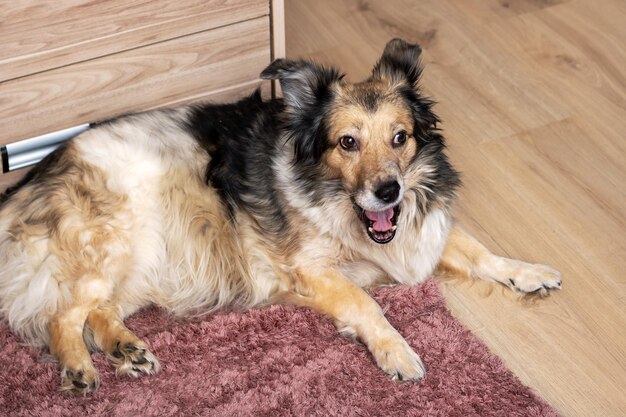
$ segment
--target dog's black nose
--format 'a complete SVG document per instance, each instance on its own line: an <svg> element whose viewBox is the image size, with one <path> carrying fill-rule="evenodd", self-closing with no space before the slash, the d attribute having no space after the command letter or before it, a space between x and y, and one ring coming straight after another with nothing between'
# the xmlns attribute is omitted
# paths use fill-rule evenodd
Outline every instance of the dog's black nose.
<svg viewBox="0 0 626 417"><path fill-rule="evenodd" d="M387 203L397 200L400 190L400 186L396 180L382 184L375 192L376 197L383 201L383 202Z"/></svg>

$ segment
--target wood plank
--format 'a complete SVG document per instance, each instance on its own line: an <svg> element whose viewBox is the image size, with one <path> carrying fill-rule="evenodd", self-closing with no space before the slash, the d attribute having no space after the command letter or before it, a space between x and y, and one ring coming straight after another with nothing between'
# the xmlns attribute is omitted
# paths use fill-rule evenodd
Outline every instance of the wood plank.
<svg viewBox="0 0 626 417"><path fill-rule="evenodd" d="M353 81L366 77L386 41L395 36L418 42L424 47L424 88L436 101L452 160L463 174L464 184L456 212L460 223L497 253L553 265L564 273L563 290L542 301L524 302L508 290L482 282L451 279L442 281L442 288L452 312L490 347L528 385L566 416L623 416L626 412L626 332L626 238L626 140L626 84L623 70L626 66L626 6L622 0L590 2L582 0L490 0L469 2L461 0L315 1L286 0L288 57L308 56L342 68Z"/></svg>
<svg viewBox="0 0 626 417"><path fill-rule="evenodd" d="M564 289L548 299L524 305L509 293L498 289L489 297L485 297L487 284L476 283L471 287L457 283L444 285L444 292L452 310L490 346L525 383L533 387L549 402L569 415L618 415L623 403L622 388L626 383L624 335L615 329L626 328L623 299L626 288L620 255L625 252L623 207L624 183L617 180L626 174L614 156L605 155L591 144L583 145L589 134L571 119L533 131L481 145L469 161L461 164L466 179L458 213L459 221L476 236L490 245L497 253L552 265L564 274ZM581 145L577 149L570 146L572 141ZM468 173L481 173L479 178Z"/></svg>
<svg viewBox="0 0 626 417"><path fill-rule="evenodd" d="M105 1L69 0L54 2L43 2L35 0L0 1L0 81L6 80L144 46L262 16L269 15L269 0L137 0L129 1L123 0Z"/></svg>
<svg viewBox="0 0 626 417"><path fill-rule="evenodd" d="M156 106L147 109L177 107L189 104L205 102L210 103L230 103L252 94L255 90L260 89L262 98L268 100L271 98L271 87L270 83L258 80L255 80L236 85L200 93L183 97L183 98L170 101L165 101Z"/></svg>
<svg viewBox="0 0 626 417"><path fill-rule="evenodd" d="M270 62L269 17L261 17L256 19L93 60L0 84L0 122L5 128L0 143L6 143L84 123L109 118L118 114L136 111L165 104L172 104L189 97L201 97L215 90L243 84L257 80L259 72Z"/></svg>
<svg viewBox="0 0 626 417"><path fill-rule="evenodd" d="M282 58L286 56L285 21L284 0L271 0L271 19L272 41L272 59Z"/></svg>
<svg viewBox="0 0 626 417"><path fill-rule="evenodd" d="M284 0L271 0L271 22L272 44L272 60L286 57L285 23L285 19ZM272 97L280 97L282 94L279 80L275 80L271 82L272 90Z"/></svg>

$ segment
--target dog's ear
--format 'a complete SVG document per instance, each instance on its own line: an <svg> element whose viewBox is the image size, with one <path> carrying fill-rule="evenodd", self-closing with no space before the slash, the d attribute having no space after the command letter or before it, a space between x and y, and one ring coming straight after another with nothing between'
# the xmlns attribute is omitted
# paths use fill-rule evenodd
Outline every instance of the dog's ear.
<svg viewBox="0 0 626 417"><path fill-rule="evenodd" d="M436 128L439 119L432 111L433 101L423 97L420 92L418 83L422 72L422 67L420 62L421 48L417 45L396 38L388 42L381 57L372 72L372 78L385 81L397 86L397 91L405 98L412 108L415 124L415 131L420 137Z"/></svg>
<svg viewBox="0 0 626 417"><path fill-rule="evenodd" d="M261 72L260 76L262 79L279 80L283 94L287 104L293 108L298 109L306 109L310 107L319 105L319 101L325 99L330 92L330 88L332 84L341 80L343 76L340 72L333 68L327 68L319 64L305 60L299 60L295 61L286 59L277 59Z"/></svg>
<svg viewBox="0 0 626 417"><path fill-rule="evenodd" d="M421 48L415 44L410 44L403 40L396 38L388 42L381 57L375 66L372 73L372 78L381 80L385 80L393 84L407 83L414 88L418 88L418 83L422 70L420 63Z"/></svg>
<svg viewBox="0 0 626 417"><path fill-rule="evenodd" d="M286 59L277 59L268 66L260 75L261 79L279 80L286 105L287 118L285 127L294 143L297 161L313 163L318 162L328 145L325 135L324 118L333 96L333 86L341 81L343 75L337 70L333 68L328 68L316 63L304 60L293 61Z"/></svg>

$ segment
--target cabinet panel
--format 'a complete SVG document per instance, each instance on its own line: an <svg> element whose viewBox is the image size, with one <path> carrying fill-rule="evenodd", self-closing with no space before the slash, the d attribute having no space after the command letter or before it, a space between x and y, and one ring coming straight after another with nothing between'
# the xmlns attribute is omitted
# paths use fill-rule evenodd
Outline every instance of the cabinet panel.
<svg viewBox="0 0 626 417"><path fill-rule="evenodd" d="M135 48L158 43L171 39L263 16L269 16L269 0L114 0L100 1L72 0L56 1L18 0L16 1L0 1L0 81L16 78Z"/></svg>
<svg viewBox="0 0 626 417"><path fill-rule="evenodd" d="M270 61L269 17L265 16L235 24L108 56L0 83L0 125L7 126L0 138L2 144L84 123L105 119L124 113L187 102L195 98L208 98L214 92L224 99L229 97L229 90L241 92L242 88L253 89L259 73Z"/></svg>

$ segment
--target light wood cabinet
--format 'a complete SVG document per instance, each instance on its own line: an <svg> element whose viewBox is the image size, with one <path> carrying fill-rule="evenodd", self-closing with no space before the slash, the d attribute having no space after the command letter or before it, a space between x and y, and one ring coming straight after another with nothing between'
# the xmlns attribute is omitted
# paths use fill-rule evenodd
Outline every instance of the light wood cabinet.
<svg viewBox="0 0 626 417"><path fill-rule="evenodd" d="M102 1L62 0L54 2L30 0L0 2L0 124L3 128L0 134L0 145L85 123L94 122L126 113L205 100L216 101L233 100L261 86L266 95L271 94L271 85L258 79L258 74L274 58L284 55L283 1L273 0L120 0ZM4 182L0 175L0 190Z"/></svg>

